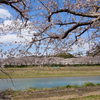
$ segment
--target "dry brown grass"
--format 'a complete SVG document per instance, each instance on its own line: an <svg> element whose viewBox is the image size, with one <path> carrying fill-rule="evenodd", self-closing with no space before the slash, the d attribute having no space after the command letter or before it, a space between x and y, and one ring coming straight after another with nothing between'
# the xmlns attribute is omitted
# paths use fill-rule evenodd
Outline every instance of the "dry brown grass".
<svg viewBox="0 0 100 100"><path fill-rule="evenodd" d="M85 76L100 76L100 67L95 67L97 66L93 67L90 67L92 66L86 67L87 66L83 67L66 67L54 68L48 67L50 68L46 67L42 67L40 70L39 67L29 68L10 68L6 69L6 72L10 74L9 75L13 78L27 78L42 77L70 77ZM6 78L7 76L4 74L0 73L0 77L2 78Z"/></svg>

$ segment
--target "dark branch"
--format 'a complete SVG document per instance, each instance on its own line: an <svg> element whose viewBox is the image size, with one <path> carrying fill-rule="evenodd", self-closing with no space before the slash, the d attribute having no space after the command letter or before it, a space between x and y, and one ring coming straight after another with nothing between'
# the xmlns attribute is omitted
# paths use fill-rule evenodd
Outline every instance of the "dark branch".
<svg viewBox="0 0 100 100"><path fill-rule="evenodd" d="M9 5L16 10L25 20L28 20L28 18L24 16L22 12L14 6L11 4Z"/></svg>
<svg viewBox="0 0 100 100"><path fill-rule="evenodd" d="M80 36L87 31L90 27L89 25L85 30L78 35L77 34L78 38Z"/></svg>
<svg viewBox="0 0 100 100"><path fill-rule="evenodd" d="M13 1L1 0L0 1L0 3L3 3L8 5L14 3L22 2L22 0Z"/></svg>
<svg viewBox="0 0 100 100"><path fill-rule="evenodd" d="M78 23L65 32L64 36L62 38L63 40L66 36L67 37L68 34L75 29L80 26L89 25L90 25L94 22L92 21L88 21L90 22L84 22Z"/></svg>
<svg viewBox="0 0 100 100"><path fill-rule="evenodd" d="M5 4L10 6L15 10L27 21L28 21L28 18L24 16L22 12L16 7L13 5L11 4L15 3L22 2L24 6L24 10L25 9L25 5L26 6L23 0L12 1L10 2L6 0L1 0L0 3Z"/></svg>
<svg viewBox="0 0 100 100"><path fill-rule="evenodd" d="M100 17L100 13L93 14L85 13L78 12L72 11L68 9L61 9L50 13L48 17L48 22L50 22L50 19L52 15L57 13L66 12L71 14L80 16L84 17L97 18L99 15Z"/></svg>

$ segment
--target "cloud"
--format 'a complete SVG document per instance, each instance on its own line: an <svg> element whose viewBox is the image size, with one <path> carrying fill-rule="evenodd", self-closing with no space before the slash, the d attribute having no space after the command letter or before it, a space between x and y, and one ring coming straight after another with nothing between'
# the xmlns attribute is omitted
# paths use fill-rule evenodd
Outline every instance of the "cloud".
<svg viewBox="0 0 100 100"><path fill-rule="evenodd" d="M90 49L90 46L89 45L91 44L87 43L83 43L85 44L80 47L76 46L78 45L73 45L72 47L74 51L86 51Z"/></svg>
<svg viewBox="0 0 100 100"><path fill-rule="evenodd" d="M1 42L5 43L12 42L12 43L19 42L24 42L24 39L19 37L18 38L16 34L6 34L8 35L1 36L0 41Z"/></svg>
<svg viewBox="0 0 100 100"><path fill-rule="evenodd" d="M5 20L4 23L5 26L10 25L11 25L12 21L10 20Z"/></svg>
<svg viewBox="0 0 100 100"><path fill-rule="evenodd" d="M23 44L30 43L31 42L33 37L35 36L33 35L37 33L36 32L34 28L34 26L30 25L31 21L30 23L29 20L27 24L29 24L27 27L23 27L20 31L20 29L22 26L22 21L18 19L19 20L14 21L16 20L5 20L3 24L0 24L0 28L4 30L2 31L1 29L0 31L2 34L0 37L0 42L4 43L7 44L5 43L10 43L14 44L17 43L15 44L25 43ZM32 30L30 30L30 29L31 26L31 29L34 29Z"/></svg>
<svg viewBox="0 0 100 100"><path fill-rule="evenodd" d="M93 43L85 43L80 47L76 46L78 45L73 45L72 47L73 51L70 52L73 53L83 52L83 55L86 55L86 51L87 51L91 50Z"/></svg>
<svg viewBox="0 0 100 100"><path fill-rule="evenodd" d="M0 42L6 43L10 43L14 44L17 43L15 44L25 43L23 44L30 43L32 40L32 34L29 35L27 31L27 34L26 31L24 35L24 30L23 33L19 36L16 34L10 34L4 35L0 37Z"/></svg>
<svg viewBox="0 0 100 100"><path fill-rule="evenodd" d="M0 18L4 19L9 18L12 16L9 12L8 10L0 8Z"/></svg>

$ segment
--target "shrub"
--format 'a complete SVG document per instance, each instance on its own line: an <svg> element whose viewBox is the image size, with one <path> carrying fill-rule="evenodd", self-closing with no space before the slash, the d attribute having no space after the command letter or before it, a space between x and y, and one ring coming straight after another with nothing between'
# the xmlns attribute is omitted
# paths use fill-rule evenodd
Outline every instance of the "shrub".
<svg viewBox="0 0 100 100"><path fill-rule="evenodd" d="M5 65L5 68L23 68L27 67L27 65Z"/></svg>
<svg viewBox="0 0 100 100"><path fill-rule="evenodd" d="M100 83L97 83L96 86L100 86Z"/></svg>
<svg viewBox="0 0 100 100"><path fill-rule="evenodd" d="M84 83L83 87L84 85L84 87L87 86L95 86L95 84L94 84L90 82L91 83Z"/></svg>
<svg viewBox="0 0 100 100"><path fill-rule="evenodd" d="M71 86L70 85L66 85L66 88L71 88Z"/></svg>
<svg viewBox="0 0 100 100"><path fill-rule="evenodd" d="M73 85L70 87L75 88L80 87L76 84L74 85Z"/></svg>

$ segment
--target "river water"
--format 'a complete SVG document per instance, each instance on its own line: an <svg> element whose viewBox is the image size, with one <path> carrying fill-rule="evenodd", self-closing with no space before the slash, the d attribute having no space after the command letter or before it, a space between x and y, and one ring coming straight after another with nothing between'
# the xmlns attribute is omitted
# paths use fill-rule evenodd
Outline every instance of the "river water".
<svg viewBox="0 0 100 100"><path fill-rule="evenodd" d="M100 76L90 76L86 77L65 77L51 78L24 78L16 79L12 79L15 86L12 85L14 84L12 84L10 79L3 79L5 80L0 79L0 90L4 90L10 88L12 88L14 90L24 90L30 87L35 87L39 89L41 88L48 87L52 88L58 86L65 86L69 84L70 85L74 85L76 84L80 86L84 84L84 83L91 82L97 84L95 83L100 83Z"/></svg>

